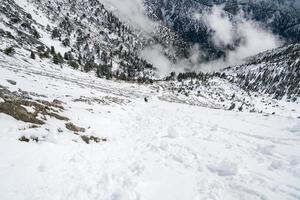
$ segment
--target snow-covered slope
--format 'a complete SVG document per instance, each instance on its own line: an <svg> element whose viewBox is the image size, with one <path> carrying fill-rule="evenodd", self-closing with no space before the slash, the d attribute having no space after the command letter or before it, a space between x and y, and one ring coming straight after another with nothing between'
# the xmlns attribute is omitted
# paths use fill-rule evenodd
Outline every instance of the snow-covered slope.
<svg viewBox="0 0 300 200"><path fill-rule="evenodd" d="M103 77L110 78L114 77L118 79L143 82L149 82L149 79L157 78L160 71L156 69L159 66L153 66L152 60L146 61L147 56L143 56L142 50L158 45L162 48L161 51L171 60L176 60L178 55L182 55L190 46L183 42L179 36L178 36L168 28L160 24L155 24L148 32L128 22L127 18L106 7L105 1L89 0L79 1L57 0L53 1L41 0L4 0L0 7L0 34L1 38L0 50L4 52L8 48L14 48L17 54L23 49L29 58L31 54L46 59L52 59L57 64L65 63L77 69L88 72L95 70L98 77Z"/></svg>
<svg viewBox="0 0 300 200"><path fill-rule="evenodd" d="M124 79L135 80L139 78L153 78L155 70L151 64L147 62L139 56L140 52L147 40L145 36L140 34L105 8L99 1L69 1L65 0L49 1L44 0L40 1L34 0L5 0L1 2L0 13L0 25L1 43L0 48L3 52L8 48L14 48L17 54L21 51L30 58L31 54L46 59L52 59L54 63L59 65L63 63L67 64L77 69L78 68L87 72L92 70L97 71L97 76L110 78L113 76L120 79Z"/></svg>
<svg viewBox="0 0 300 200"><path fill-rule="evenodd" d="M251 199L300 199L300 149L299 44L292 45L262 53L249 59L247 64L228 68L223 71L209 74L192 72L176 74L172 73L164 79L156 79L156 69L139 56L142 49L157 43L163 46L164 56L175 59L189 47L171 29L160 25L151 33L144 33L129 24L96 0L53 0L2 0L0 6L0 194L0 200L53 200L84 200L88 199L107 200L146 200ZM180 48L171 51L170 44Z"/></svg>
<svg viewBox="0 0 300 200"><path fill-rule="evenodd" d="M0 53L0 130L0 199L73 199L125 199L156 200L211 199L299 199L300 171L300 125L298 117L300 113L299 104L272 100L265 96L251 97L252 106L263 112L228 111L227 104L233 93L237 91L236 99L248 96L243 95L224 79L211 80L208 87L201 87L201 95L189 93L189 96L170 90L173 86L166 82L143 85L99 79L92 74L80 72L68 67L61 68L46 60L39 59L33 60L18 56L12 57ZM226 107L220 110L222 106L213 95L218 87L220 95L224 96ZM6 110L8 106L14 106L15 110Z"/></svg>
<svg viewBox="0 0 300 200"><path fill-rule="evenodd" d="M294 101L300 97L300 44L292 44L268 51L259 54L248 59L248 60L245 64L233 67L223 70L223 72L229 76L227 78L233 82L235 82L244 89L254 91L258 91L272 95L275 99L281 99L283 98Z"/></svg>

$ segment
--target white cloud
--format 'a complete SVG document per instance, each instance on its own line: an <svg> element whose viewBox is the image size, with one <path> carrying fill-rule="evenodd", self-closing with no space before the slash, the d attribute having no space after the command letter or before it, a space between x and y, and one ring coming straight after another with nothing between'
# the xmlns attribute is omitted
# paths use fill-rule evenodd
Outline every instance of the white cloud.
<svg viewBox="0 0 300 200"><path fill-rule="evenodd" d="M204 71L212 71L232 65L240 64L246 58L257 54L264 51L278 47L282 45L282 41L278 37L259 25L257 22L244 18L243 13L239 13L237 16L233 16L233 20L230 20L228 15L226 15L224 11L222 6L214 6L211 12L204 14L203 20L214 33L212 39L216 46L229 45L233 43L237 39L241 39L240 45L233 50L227 50L225 59L220 59L204 64L199 65L199 68Z"/></svg>
<svg viewBox="0 0 300 200"><path fill-rule="evenodd" d="M204 53L199 46L195 45L191 52L190 58L181 60L176 63L174 63L165 55L162 47L158 45L155 45L148 47L141 52L141 56L151 63L157 68L161 75L167 75L172 71L181 72L187 69L191 70L208 72L220 69L232 65L240 64L246 58L257 54L263 51L278 47L282 44L278 37L274 35L269 31L261 27L257 22L245 19L241 13L231 18L225 13L222 6L213 6L210 12L202 14L195 12L193 16L195 20L202 20L213 33L212 40L217 47L222 48L228 45L232 45L238 37L242 40L241 44L233 50L228 50L226 53L226 58L218 59L208 63L202 64L199 63L200 55ZM154 30L156 23L150 20L145 13L143 2L143 0L100 0L105 6L116 13L116 14L126 18L132 25L136 25L146 32L151 32Z"/></svg>
<svg viewBox="0 0 300 200"><path fill-rule="evenodd" d="M144 5L143 4L143 0L100 0L103 4L118 15L120 15L124 17L132 24L130 25L135 25L147 32L149 32L153 31L155 23L148 18L145 13Z"/></svg>
<svg viewBox="0 0 300 200"><path fill-rule="evenodd" d="M174 64L170 61L168 57L164 55L163 50L163 48L159 45L155 45L148 47L141 52L141 57L142 57L147 61L153 64L153 66L157 68L160 75L163 76L169 75L169 73L173 70L171 69L175 70L175 68Z"/></svg>
<svg viewBox="0 0 300 200"><path fill-rule="evenodd" d="M222 6L214 6L211 11L210 13L206 13L204 16L204 23L214 31L213 38L215 45L220 47L232 44L233 43L234 35L234 27L232 23L229 18L224 11Z"/></svg>

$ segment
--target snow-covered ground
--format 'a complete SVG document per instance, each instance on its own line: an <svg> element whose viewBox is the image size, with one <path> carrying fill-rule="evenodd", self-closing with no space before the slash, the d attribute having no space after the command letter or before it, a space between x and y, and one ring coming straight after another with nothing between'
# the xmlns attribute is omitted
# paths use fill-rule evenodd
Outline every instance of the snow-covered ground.
<svg viewBox="0 0 300 200"><path fill-rule="evenodd" d="M147 86L114 81L109 81L95 78L93 74L82 73L66 67L62 68L40 60L26 62L16 58L12 58L0 53L0 85L7 87L11 92L25 90L33 100L62 101L65 109L61 115L69 118L71 122L86 129L85 134L108 139L99 143L86 144L64 126L66 122L47 116L46 124L31 129L28 123L20 122L5 114L0 114L0 199L21 200L56 200L92 199L103 200L161 200L238 199L300 199L300 131L299 104L286 104L285 111L282 106L275 116L262 113L239 112L208 108L163 100L162 96L166 95L161 86L157 84ZM21 136L34 136L40 138L39 142L30 141L29 143L18 141ZM25 107L28 111L33 112L33 107ZM15 80L16 85L10 83L6 80ZM143 101L146 96L150 101Z"/></svg>

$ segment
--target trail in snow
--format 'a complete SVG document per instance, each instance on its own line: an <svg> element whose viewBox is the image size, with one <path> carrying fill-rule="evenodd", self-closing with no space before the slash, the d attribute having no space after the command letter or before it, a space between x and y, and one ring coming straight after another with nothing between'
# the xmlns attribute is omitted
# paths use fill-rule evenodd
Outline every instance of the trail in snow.
<svg viewBox="0 0 300 200"><path fill-rule="evenodd" d="M159 98L162 93L156 91L161 89L159 85L145 86L96 79L91 75L65 68L52 68L52 64L42 63L25 63L0 54L0 85L8 87L12 91L22 90L39 94L47 97L32 96L33 99L43 98L49 100L58 99L65 102L66 110L63 114L80 126L86 128L88 133L107 138L107 142L89 145L72 141L71 133L64 128L64 123L51 118L39 130L28 129L26 124L18 121L4 114L0 114L0 199L98 199L108 199L112 200L123 199L157 200L210 199L300 199L300 137L300 123L298 118L284 115L265 116L257 113L232 112L163 101ZM94 102L89 103L74 101L82 96L92 98L113 97L127 101L118 101L105 105ZM23 134L46 134L45 141L38 143L22 143L18 139ZM7 78L18 82L15 86L8 83ZM149 102L145 103L143 97L149 97ZM60 127L64 132L57 132Z"/></svg>

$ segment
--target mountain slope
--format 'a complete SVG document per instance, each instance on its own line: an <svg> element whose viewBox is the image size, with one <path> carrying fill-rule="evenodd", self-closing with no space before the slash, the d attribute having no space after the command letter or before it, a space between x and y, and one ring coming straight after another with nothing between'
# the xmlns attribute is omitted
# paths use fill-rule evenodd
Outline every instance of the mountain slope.
<svg viewBox="0 0 300 200"><path fill-rule="evenodd" d="M188 53L185 51L191 46L180 39L181 38L169 29L163 26L159 26L151 34L132 28L109 11L99 1L74 1L70 3L66 0L48 1L22 1L4 0L1 8L0 31L2 52L12 56L16 53L25 59L35 59L41 62L45 60L63 67L68 65L86 72L92 71L99 77L133 80L141 82L150 82L157 77L157 72L153 65L140 57L141 51L151 45L161 44L165 51L165 55L175 62ZM233 70L224 72L230 75L229 80L246 90L270 94L279 99L286 95L288 99L296 100L299 95L299 70L298 63L299 45L295 44L269 53L263 58L264 54L254 57L245 65L237 67ZM162 10L165 6L169 9L173 6L180 6L180 10L173 10L168 14L164 12L171 19L191 18L193 13L185 14L192 8L201 8L203 12L210 9L210 4L187 0L180 3L176 1L164 2L156 2L155 6L161 5ZM199 21L197 26L186 21L185 26L190 26L199 30L203 27ZM145 2L147 6L152 2ZM175 50L169 50L176 46ZM258 69L254 72L253 68Z"/></svg>
<svg viewBox="0 0 300 200"><path fill-rule="evenodd" d="M139 199L167 200L196 199L298 199L300 180L298 176L300 168L299 145L299 106L295 103L273 100L263 95L249 97L257 110L261 109L262 113L237 112L203 107L210 101L217 103L213 98L205 98L205 91L210 91L207 87L202 87L203 96L196 97L177 94L165 88L168 83L155 83L151 85L145 85L99 79L92 74L84 73L68 67L61 68L45 60L31 60L25 61L18 55L13 57L0 53L0 126L1 130L0 141L0 171L1 199L109 199L122 199L126 200ZM231 85L227 80L211 81L220 91L224 88L224 95L237 94L235 98L239 98L240 89ZM26 116L34 116L44 123L26 122L22 121L22 114ZM15 111L8 114L1 113L8 105L16 107ZM212 92L217 92L213 87Z"/></svg>
<svg viewBox="0 0 300 200"><path fill-rule="evenodd" d="M156 78L159 70L140 57L140 51L159 44L165 56L172 60L181 59L193 44L184 41L182 36L161 23L151 32L145 33L108 9L97 0L53 0L2 0L0 9L0 199L23 200L53 199L74 200L86 199L109 200L148 200L249 199L296 200L300 198L300 157L298 153L300 149L299 44L286 46L251 57L245 64L228 68L220 72L208 73L199 72L173 73L162 79ZM210 10L210 4L201 4L197 1L186 0L181 5L183 11L196 4ZM184 11L171 17L185 17Z"/></svg>
<svg viewBox="0 0 300 200"><path fill-rule="evenodd" d="M132 31L130 27L122 22L97 1L74 1L70 2L66 0L52 1L22 1L4 0L1 9L1 32L4 49L12 46L16 49L18 48L26 50L26 55L32 53L38 55L42 58L53 58L57 64L61 64L66 63L76 68L80 67L83 71L97 70L97 75L101 77L105 77L109 78L113 75L118 78L126 79L149 78L153 77L154 73L154 67L138 56L144 42L143 36L138 35Z"/></svg>
<svg viewBox="0 0 300 200"><path fill-rule="evenodd" d="M213 5L222 5L234 25L235 23L233 16L237 15L241 11L243 11L243 17L248 20L252 20L259 23L263 27L271 31L275 34L280 36L285 40L289 42L299 42L300 28L300 7L297 3L297 1L289 0L278 1L268 0L241 1L235 0L165 0L145 0L146 11L151 18L164 24L180 36L187 42L193 44L198 42L201 46L203 51L207 53L207 59L214 59L225 55L227 51L240 45L239 42L243 38L236 38L236 44L229 47L226 46L222 48L216 45L212 39L214 31L207 25L202 15L210 11Z"/></svg>
<svg viewBox="0 0 300 200"><path fill-rule="evenodd" d="M294 45L289 45L276 49L265 52L253 57L249 58L247 63L239 66L229 68L224 70L225 74L230 75L227 78L241 86L242 88L253 91L257 91L269 94L271 94L274 98L279 99L285 97L294 101L300 97L300 44L292 44Z"/></svg>

